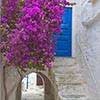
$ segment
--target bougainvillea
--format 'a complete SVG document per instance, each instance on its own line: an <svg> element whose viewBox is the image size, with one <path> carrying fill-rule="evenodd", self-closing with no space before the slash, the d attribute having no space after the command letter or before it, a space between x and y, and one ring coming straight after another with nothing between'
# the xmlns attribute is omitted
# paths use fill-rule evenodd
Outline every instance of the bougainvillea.
<svg viewBox="0 0 100 100"><path fill-rule="evenodd" d="M14 24L15 26L10 32L7 36L7 39L5 49L3 53L5 58L7 62L10 66L16 66L22 68L31 68L44 69L45 67L50 68L51 68L53 63L54 57L54 43L51 38L52 38L53 33L58 33L61 31L60 26L62 22L62 20L61 18L64 11L64 7L69 3L65 0L24 0L23 3L24 1L23 5L21 5L20 9L21 10L16 12L16 15L17 17L15 19L17 18L16 22ZM5 8L6 12L5 14L5 18L3 22L7 22L6 20L11 20L11 19L13 15L13 11L15 11L18 4L18 0L8 0L9 2L8 1L9 6L6 6L9 8ZM19 16L18 17L17 15L21 15ZM9 16L6 16L7 15ZM9 26L9 23L8 24Z"/></svg>

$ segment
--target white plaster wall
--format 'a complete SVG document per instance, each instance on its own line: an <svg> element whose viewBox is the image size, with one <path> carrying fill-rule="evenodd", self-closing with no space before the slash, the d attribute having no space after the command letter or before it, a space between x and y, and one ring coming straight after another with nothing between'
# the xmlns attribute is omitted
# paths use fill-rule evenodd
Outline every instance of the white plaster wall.
<svg viewBox="0 0 100 100"><path fill-rule="evenodd" d="M75 13L77 13L76 21L77 19L77 25L75 25L75 27L78 26L75 31L77 34L76 45L77 45L76 49L77 53L77 57L81 67L82 65L83 67L84 73L83 73L85 78L87 81L88 90L89 90L91 96L90 100L100 100L100 76L99 78L100 74L100 0L95 0L96 2L97 3L93 4L89 1L92 1L90 0L83 1L85 0L81 1L80 2L78 7L80 11Z"/></svg>
<svg viewBox="0 0 100 100"><path fill-rule="evenodd" d="M76 37L78 33L77 33L80 28L78 25L79 25L79 21L80 9L80 0L71 0L71 2L75 2L77 4L73 6L73 10L72 19L72 57L76 57L77 55L76 54L76 49L77 51L76 47L77 49L76 44Z"/></svg>

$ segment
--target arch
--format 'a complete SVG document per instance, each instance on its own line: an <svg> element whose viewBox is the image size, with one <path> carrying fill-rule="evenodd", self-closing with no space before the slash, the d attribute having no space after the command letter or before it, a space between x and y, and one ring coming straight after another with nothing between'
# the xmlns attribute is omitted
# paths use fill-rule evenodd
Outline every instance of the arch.
<svg viewBox="0 0 100 100"><path fill-rule="evenodd" d="M57 87L55 80L54 75L52 71L50 73L52 74L49 75L47 71L38 71L30 70L26 72L23 76L21 80L21 82L23 78L27 75L34 72L35 73L36 73L43 79L44 89L44 100L60 100L58 96ZM17 88L18 93L17 91L16 94L17 92L16 97L17 97L16 100L21 100L21 95L20 94L21 92L20 87L20 83ZM19 94L19 98L18 96ZM19 89L18 90L18 88L19 88Z"/></svg>

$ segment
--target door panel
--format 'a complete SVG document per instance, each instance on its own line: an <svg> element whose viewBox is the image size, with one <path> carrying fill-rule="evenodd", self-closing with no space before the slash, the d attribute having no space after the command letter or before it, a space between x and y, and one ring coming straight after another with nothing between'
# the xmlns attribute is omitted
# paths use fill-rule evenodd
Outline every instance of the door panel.
<svg viewBox="0 0 100 100"><path fill-rule="evenodd" d="M63 22L62 22L61 26L62 32L58 34L55 34L54 37L56 37L57 42L56 40L55 51L55 56L58 56L63 57L63 56L67 57L71 57L72 55L72 7L67 7L66 9L65 7L64 15L62 17Z"/></svg>

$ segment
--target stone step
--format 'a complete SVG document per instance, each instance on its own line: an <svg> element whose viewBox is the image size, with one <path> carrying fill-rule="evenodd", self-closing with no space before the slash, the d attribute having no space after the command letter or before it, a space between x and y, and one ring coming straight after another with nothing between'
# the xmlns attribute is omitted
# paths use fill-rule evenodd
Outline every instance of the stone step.
<svg viewBox="0 0 100 100"><path fill-rule="evenodd" d="M74 87L73 90L70 86L69 88L71 89L66 88L68 89L64 91L63 89L63 91L59 93L61 98L63 98L60 100L87 100L87 97L88 99L86 92L85 94L83 90L80 91L80 90L77 91Z"/></svg>
<svg viewBox="0 0 100 100"><path fill-rule="evenodd" d="M78 84L76 83L84 84L88 83L83 79L81 75L77 75L69 74L67 75L54 75L57 77L55 78L57 82L67 83L65 84L69 83L73 83Z"/></svg>
<svg viewBox="0 0 100 100"><path fill-rule="evenodd" d="M54 72L56 72L55 75L56 73L63 74L67 74L71 73L80 74L82 75L82 70L78 67L73 67L67 68L69 67L62 67L62 66L58 68L56 67L54 68Z"/></svg>
<svg viewBox="0 0 100 100"><path fill-rule="evenodd" d="M71 82L67 83L66 84L66 85L71 86L76 86L83 85L85 83L79 82L74 82L70 83Z"/></svg>
<svg viewBox="0 0 100 100"><path fill-rule="evenodd" d="M75 81L77 80L73 81L63 81L65 80L60 81L56 80L57 83L59 83L59 86L61 84L65 85L63 84L70 85L84 85L88 82L84 81Z"/></svg>
<svg viewBox="0 0 100 100"><path fill-rule="evenodd" d="M73 59L71 59L67 58L69 59L63 58L65 59L60 58L62 59L58 58L60 59L56 59L55 70L55 78L58 86L59 94L61 98L61 100L88 100L88 92L86 86L87 82L86 81L83 77L82 74L82 70L83 70L79 65L76 60L76 59L71 58Z"/></svg>
<svg viewBox="0 0 100 100"><path fill-rule="evenodd" d="M63 95L63 98L70 98L71 100L71 98L75 99L86 98L87 98L86 95L82 95L78 94L80 95L76 94L78 95L72 94L70 95Z"/></svg>
<svg viewBox="0 0 100 100"><path fill-rule="evenodd" d="M56 67L61 66L69 66L69 67L74 65L77 64L76 59L72 58L66 58L68 59L64 58L58 58L56 59L55 60L55 66L58 66Z"/></svg>
<svg viewBox="0 0 100 100"><path fill-rule="evenodd" d="M60 96L61 100L89 100L87 96L85 95L67 95L64 97L65 96Z"/></svg>

